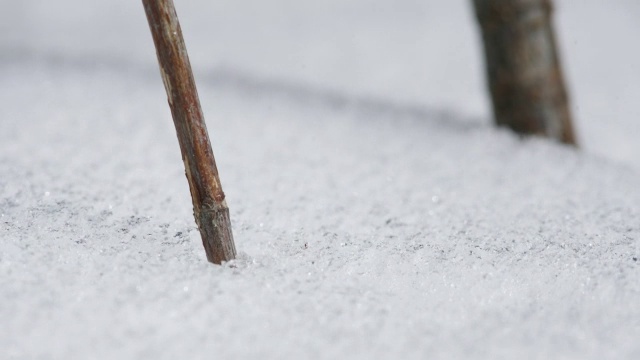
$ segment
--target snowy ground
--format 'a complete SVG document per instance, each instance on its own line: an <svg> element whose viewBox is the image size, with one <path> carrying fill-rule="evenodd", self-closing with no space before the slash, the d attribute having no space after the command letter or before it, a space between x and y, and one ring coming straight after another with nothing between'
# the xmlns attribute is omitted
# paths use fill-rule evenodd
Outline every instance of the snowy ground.
<svg viewBox="0 0 640 360"><path fill-rule="evenodd" d="M135 2L65 0L54 3L36 0L12 3L0 17L0 139L0 359L323 358L562 358L591 359L640 357L640 147L640 121L635 101L639 93L640 53L628 41L640 35L640 6L630 1L558 1L558 27L584 151L577 151L537 139L523 141L489 124L475 25L465 1L265 1L177 1L232 218L240 259L221 267L208 264L193 222L188 187L141 5Z"/></svg>

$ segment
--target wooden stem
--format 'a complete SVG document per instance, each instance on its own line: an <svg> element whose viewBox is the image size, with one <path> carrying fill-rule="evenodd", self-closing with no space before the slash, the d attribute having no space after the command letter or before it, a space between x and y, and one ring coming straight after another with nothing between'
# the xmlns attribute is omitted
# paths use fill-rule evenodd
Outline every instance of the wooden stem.
<svg viewBox="0 0 640 360"><path fill-rule="evenodd" d="M175 9L172 0L142 0L154 42L161 73L178 138L194 207L194 216L200 232L208 260L213 263L218 264L235 258L236 252L231 227L229 213L222 188L199 100L187 52Z"/></svg>
<svg viewBox="0 0 640 360"><path fill-rule="evenodd" d="M551 22L551 0L473 0L477 17L482 31L486 62L488 81L491 94L496 124L509 127L518 133L544 135L572 145L577 145L568 105L567 94L557 53L555 37Z"/></svg>

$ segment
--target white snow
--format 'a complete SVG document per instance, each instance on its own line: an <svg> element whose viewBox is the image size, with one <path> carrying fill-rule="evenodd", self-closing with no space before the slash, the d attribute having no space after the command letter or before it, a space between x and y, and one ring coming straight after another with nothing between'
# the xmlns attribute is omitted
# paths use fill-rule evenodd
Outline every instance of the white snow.
<svg viewBox="0 0 640 360"><path fill-rule="evenodd" d="M475 24L466 1L191 1L177 2L234 227L239 259L223 266L207 264L194 221L182 162L142 8L136 1L18 1L0 15L0 128L0 353L2 359L342 358L357 359L386 358L513 358L634 359L640 357L640 155L638 109L640 54L628 41L640 35L635 1L558 1L557 26L584 152L539 139L523 140L490 124Z"/></svg>

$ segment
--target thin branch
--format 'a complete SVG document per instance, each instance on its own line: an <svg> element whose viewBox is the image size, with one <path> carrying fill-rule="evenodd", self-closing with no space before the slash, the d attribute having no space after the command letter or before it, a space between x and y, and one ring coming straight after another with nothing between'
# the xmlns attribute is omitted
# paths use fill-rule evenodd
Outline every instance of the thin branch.
<svg viewBox="0 0 640 360"><path fill-rule="evenodd" d="M229 213L222 188L199 100L187 52L175 9L172 0L142 0L156 49L160 69L178 138L192 198L195 219L201 234L207 257L210 262L218 264L235 258L236 252L231 227Z"/></svg>

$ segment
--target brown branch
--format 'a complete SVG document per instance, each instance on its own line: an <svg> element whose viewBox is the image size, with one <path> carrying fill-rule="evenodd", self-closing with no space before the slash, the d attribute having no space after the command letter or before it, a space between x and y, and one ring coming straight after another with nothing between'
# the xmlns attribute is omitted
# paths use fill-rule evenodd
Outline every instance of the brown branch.
<svg viewBox="0 0 640 360"><path fill-rule="evenodd" d="M178 138L192 198L195 219L201 234L207 257L210 262L218 264L235 258L236 252L232 234L229 214L210 143L191 68L178 19L172 0L142 0L156 49L160 69Z"/></svg>
<svg viewBox="0 0 640 360"><path fill-rule="evenodd" d="M477 17L482 31L488 79L492 100L496 124L509 127L518 133L544 135L568 144L576 145L567 96L557 52L555 37L551 22L551 0L473 0Z"/></svg>

